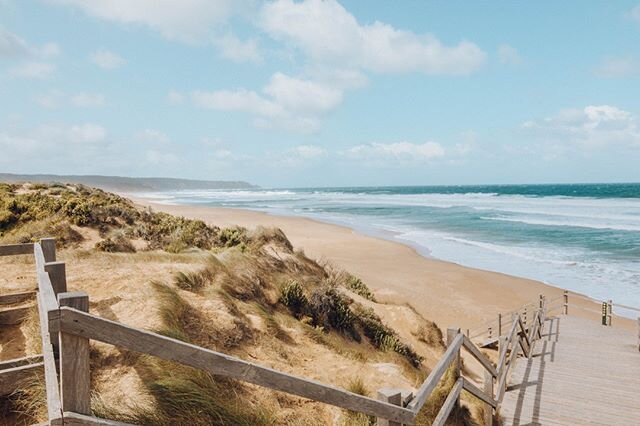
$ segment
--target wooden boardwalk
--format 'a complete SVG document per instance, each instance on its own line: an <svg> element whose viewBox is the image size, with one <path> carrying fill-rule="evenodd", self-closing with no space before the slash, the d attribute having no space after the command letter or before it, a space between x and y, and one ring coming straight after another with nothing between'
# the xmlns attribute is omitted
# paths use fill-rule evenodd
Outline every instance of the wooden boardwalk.
<svg viewBox="0 0 640 426"><path fill-rule="evenodd" d="M603 326L593 321L570 316L563 316L548 319L543 339L537 342L532 359L520 358L514 367L500 412L505 425L640 425L640 354L637 347L637 337L633 332Z"/></svg>

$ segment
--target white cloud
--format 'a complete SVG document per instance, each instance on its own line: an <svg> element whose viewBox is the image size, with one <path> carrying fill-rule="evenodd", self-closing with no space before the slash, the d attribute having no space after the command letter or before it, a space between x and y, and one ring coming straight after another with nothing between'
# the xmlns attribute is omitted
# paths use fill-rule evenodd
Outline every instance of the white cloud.
<svg viewBox="0 0 640 426"><path fill-rule="evenodd" d="M16 77L31 79L47 79L55 72L56 68L54 64L43 62L27 62L23 64L9 69L9 74Z"/></svg>
<svg viewBox="0 0 640 426"><path fill-rule="evenodd" d="M64 93L59 90L51 90L46 93L38 96L34 99L37 104L44 108L53 109L57 108L60 104L64 102Z"/></svg>
<svg viewBox="0 0 640 426"><path fill-rule="evenodd" d="M301 50L315 62L337 64L344 68L361 68L372 71L386 73L423 72L427 74L468 74L479 69L486 60L486 54L474 43L463 41L454 46L445 46L435 36L428 34L420 35L404 30L399 30L387 24L378 21L368 25L360 25L355 18L342 6L334 0L312 0L296 3L291 0L279 0L265 4L261 13L260 24L271 37L287 42Z"/></svg>
<svg viewBox="0 0 640 426"><path fill-rule="evenodd" d="M107 50L98 50L90 55L90 61L96 65L104 69L109 70L117 69L127 62L119 55L111 51Z"/></svg>
<svg viewBox="0 0 640 426"><path fill-rule="evenodd" d="M638 4L638 5L631 9L629 13L629 17L633 20L638 23L640 23L640 4Z"/></svg>
<svg viewBox="0 0 640 426"><path fill-rule="evenodd" d="M171 140L166 134L160 131L153 129L144 129L135 135L136 139L142 142L154 144L165 145L169 144Z"/></svg>
<svg viewBox="0 0 640 426"><path fill-rule="evenodd" d="M90 107L99 107L103 106L105 102L105 98L102 94L81 92L71 97L71 102L74 106L79 107L85 108Z"/></svg>
<svg viewBox="0 0 640 426"><path fill-rule="evenodd" d="M167 95L167 100L170 104L175 105L183 104L185 97L182 93L175 90L170 90L168 94Z"/></svg>
<svg viewBox="0 0 640 426"><path fill-rule="evenodd" d="M15 57L27 54L30 49L26 41L21 38L15 34L8 31L0 27L0 57Z"/></svg>
<svg viewBox="0 0 640 426"><path fill-rule="evenodd" d="M10 156L2 156L0 160L6 157L14 161L21 160L27 163L37 160L41 160L45 162L54 155L71 157L82 152L86 152L86 148L99 148L103 146L106 139L106 129L100 125L87 123L67 126L59 125L42 125L30 130L18 133L0 132L0 152L16 152L16 157Z"/></svg>
<svg viewBox="0 0 640 426"><path fill-rule="evenodd" d="M295 168L308 166L327 156L327 151L323 148L319 146L310 144L303 144L278 152L272 152L267 154L269 166L277 168L284 167L290 167ZM258 157L254 157L249 160L256 162L260 161Z"/></svg>
<svg viewBox="0 0 640 426"><path fill-rule="evenodd" d="M199 91L192 92L192 99L197 106L204 108L228 111L238 111L247 112L261 116L268 117L275 117L284 114L284 110L280 106L273 102L264 98L255 92L244 89L236 90L223 90L211 92Z"/></svg>
<svg viewBox="0 0 640 426"><path fill-rule="evenodd" d="M180 162L179 158L175 154L157 150L147 150L145 156L146 162L152 165L174 165Z"/></svg>
<svg viewBox="0 0 640 426"><path fill-rule="evenodd" d="M295 147L290 151L293 153L300 159L308 160L322 157L326 155L326 151L324 148L313 145L300 145Z"/></svg>
<svg viewBox="0 0 640 426"><path fill-rule="evenodd" d="M105 103L105 98L103 94L82 92L72 95L68 95L61 91L56 89L52 89L45 93L34 98L34 101L43 108L52 109L67 105L71 105L75 107L83 108L96 107L102 107Z"/></svg>
<svg viewBox="0 0 640 426"><path fill-rule="evenodd" d="M361 72L362 71L351 69L342 69L335 67L328 68L322 67L315 67L310 70L310 74L314 80L323 84L344 90L345 89L356 89L364 87L369 83L368 77Z"/></svg>
<svg viewBox="0 0 640 426"><path fill-rule="evenodd" d="M156 146L134 143L136 134L122 140L114 139L102 125L94 123L79 123L71 125L57 124L45 124L29 128L17 125L0 129L0 152L10 152L11 155L0 156L0 169L20 173L97 174L123 175L129 173L133 170L142 175L175 175L185 170L181 160L185 152L177 146L169 144ZM143 131L139 134L147 133L152 138L157 135L152 131ZM123 155L129 149L129 155Z"/></svg>
<svg viewBox="0 0 640 426"><path fill-rule="evenodd" d="M621 78L633 76L640 74L640 62L637 58L630 56L618 57L608 57L604 58L599 66L595 70L595 75L605 78Z"/></svg>
<svg viewBox="0 0 640 426"><path fill-rule="evenodd" d="M631 113L614 106L605 105L589 106L582 109L568 109L560 111L557 115L540 120L523 122L523 128L530 131L541 137L546 141L561 144L571 143L581 148L591 149L612 146L635 146L640 147L640 129L637 124L637 118Z"/></svg>
<svg viewBox="0 0 640 426"><path fill-rule="evenodd" d="M203 137L200 139L200 143L206 148L217 148L215 149L222 147L224 144L224 140L218 137Z"/></svg>
<svg viewBox="0 0 640 426"><path fill-rule="evenodd" d="M191 94L194 104L200 107L225 111L235 111L248 113L254 116L254 125L261 128L272 128L276 127L303 133L309 133L318 130L320 123L320 118L335 108L343 101L343 90L315 81L291 77L281 73L275 73L260 93L244 89L215 91L211 92L201 91L196 91Z"/></svg>
<svg viewBox="0 0 640 426"><path fill-rule="evenodd" d="M470 130L466 130L468 131L461 132L459 136L461 141L455 144L453 148L453 153L460 157L464 157L471 153L476 148L477 144L477 136L476 132Z"/></svg>
<svg viewBox="0 0 640 426"><path fill-rule="evenodd" d="M78 143L87 143L91 144L95 143L102 142L106 139L106 129L98 124L86 123L88 124L76 125L72 126L69 130L68 134L71 141Z"/></svg>
<svg viewBox="0 0 640 426"><path fill-rule="evenodd" d="M508 65L517 65L522 63L522 59L517 49L507 44L501 44L498 49L498 58L501 64Z"/></svg>
<svg viewBox="0 0 640 426"><path fill-rule="evenodd" d="M30 56L43 59L51 58L59 55L61 50L58 44L53 42L48 42L39 47L37 46L33 46L17 35L3 28L0 28L0 57L11 57Z"/></svg>
<svg viewBox="0 0 640 426"><path fill-rule="evenodd" d="M233 158L233 154L230 150L226 149L216 149L218 150L214 150L212 154L214 158L220 160Z"/></svg>
<svg viewBox="0 0 640 426"><path fill-rule="evenodd" d="M93 17L124 24L139 24L159 32L168 38L191 42L196 41L208 34L211 28L224 22L232 13L237 4L231 0L86 0L52 0L53 2L76 7Z"/></svg>
<svg viewBox="0 0 640 426"><path fill-rule="evenodd" d="M262 62L263 59L259 49L257 40L251 39L244 41L238 39L234 34L229 33L221 37L217 37L213 39L214 45L218 47L222 56L235 62L241 63L244 62L250 62L257 63Z"/></svg>
<svg viewBox="0 0 640 426"><path fill-rule="evenodd" d="M53 42L48 42L41 47L36 49L36 54L44 58L52 58L57 56L60 54L61 50L58 44Z"/></svg>
<svg viewBox="0 0 640 426"><path fill-rule="evenodd" d="M288 110L293 111L299 111L305 113L320 113L332 110L342 102L342 91L320 83L309 80L294 78L278 72L273 75L269 83L262 91L268 95L279 105Z"/></svg>
<svg viewBox="0 0 640 426"><path fill-rule="evenodd" d="M392 165L411 163L422 163L437 159L445 156L445 149L439 144L435 142L426 142L422 144L415 144L407 142L398 142L396 143L374 143L358 145L351 148L341 153L344 157L352 159L377 162L381 164Z"/></svg>

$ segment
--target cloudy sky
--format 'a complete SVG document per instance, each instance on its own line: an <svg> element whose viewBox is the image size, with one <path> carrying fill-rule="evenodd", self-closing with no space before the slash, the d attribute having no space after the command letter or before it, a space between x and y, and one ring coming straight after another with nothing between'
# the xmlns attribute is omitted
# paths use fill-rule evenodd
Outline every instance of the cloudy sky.
<svg viewBox="0 0 640 426"><path fill-rule="evenodd" d="M26 173L101 174L247 180L265 186L305 186L640 181L640 5L637 1L547 1L525 2L360 1L126 0L0 0L0 172Z"/></svg>

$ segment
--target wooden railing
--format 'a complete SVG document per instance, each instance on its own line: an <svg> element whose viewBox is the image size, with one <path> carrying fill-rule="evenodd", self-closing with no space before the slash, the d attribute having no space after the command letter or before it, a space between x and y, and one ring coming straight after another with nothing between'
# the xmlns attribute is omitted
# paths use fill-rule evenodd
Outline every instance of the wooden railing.
<svg viewBox="0 0 640 426"><path fill-rule="evenodd" d="M443 425L455 406L460 403L460 394L463 388L485 404L485 423L490 425L503 397L510 369L521 350L525 356L531 356L533 346L542 333L546 315L546 303L543 298L539 308L532 312L531 326L527 327L518 313L512 315L508 333L501 342L498 365L494 366L472 341L458 329L449 329L447 335L448 349L415 394L397 389L380 389L377 400L312 380L295 376L224 354L110 320L89 313L89 298L85 292L67 292L64 262L56 262L55 243L54 239L43 239L39 243L15 246L0 246L0 254L27 254L31 249L35 259L38 286L37 299L42 341L42 355L34 358L29 373L44 369L48 418L48 425L123 425L117 422L92 417L90 398L89 340L93 340L204 370L212 374L247 382L376 417L379 425L414 424L418 414L449 368L453 368L455 382L433 424ZM485 371L482 389L464 375L461 366L462 348L478 361ZM26 361L16 360L11 368L25 367ZM0 385L7 376L0 363Z"/></svg>
<svg viewBox="0 0 640 426"><path fill-rule="evenodd" d="M542 300L547 298L540 294L537 303L531 302L523 305L517 309L505 313L499 312L494 319L483 323L474 328L466 330L466 335L473 341L482 347L488 346L497 345L500 337L505 335L510 324L514 314L519 314L523 322L527 327L532 323L535 312L542 307ZM547 304L553 303L562 300L566 301L568 296L566 291L565 294L554 299L548 300Z"/></svg>

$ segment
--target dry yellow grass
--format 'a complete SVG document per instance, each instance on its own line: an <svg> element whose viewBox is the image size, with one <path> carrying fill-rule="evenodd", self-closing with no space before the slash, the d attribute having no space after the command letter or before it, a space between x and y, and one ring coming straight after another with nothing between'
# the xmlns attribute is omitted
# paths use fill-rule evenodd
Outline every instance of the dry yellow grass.
<svg viewBox="0 0 640 426"><path fill-rule="evenodd" d="M79 227L83 243L59 252L59 258L66 261L69 291L81 290L89 293L92 313L136 327L155 330L167 335L301 376L348 388L359 393L373 393L381 387L411 388L424 378L434 357L442 351L441 337L436 327L407 306L376 303L365 283L344 272L329 269L294 249L281 231L276 229L232 230L222 232L231 247L217 247L213 250L192 250L176 253L161 251L140 251L128 254L99 252L92 247L102 237L94 230ZM129 422L160 425L185 422L195 424L330 424L342 417L351 419L349 424L364 425L370 420L362 415L345 415L338 409L284 394L211 376L192 369L93 342L91 351L92 365L93 408L96 415ZM295 279L304 289L322 311L324 328L310 325L306 317L295 318L281 302L281 285ZM35 282L32 261L27 257L1 259L0 289L22 290L32 288ZM22 351L38 352L39 336L37 316L33 312L19 330L26 342ZM38 417L40 394L26 389L20 407ZM341 333L339 327L352 307L354 317L351 333ZM427 360L427 365L408 362L407 347ZM332 310L337 306L346 315L337 321ZM344 377L355 378L344 384Z"/></svg>

